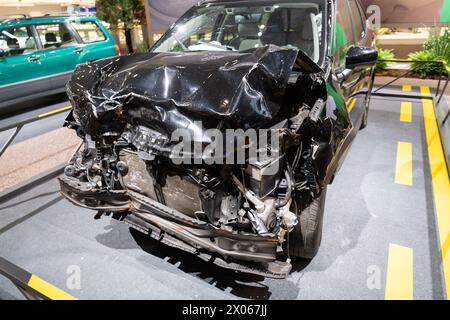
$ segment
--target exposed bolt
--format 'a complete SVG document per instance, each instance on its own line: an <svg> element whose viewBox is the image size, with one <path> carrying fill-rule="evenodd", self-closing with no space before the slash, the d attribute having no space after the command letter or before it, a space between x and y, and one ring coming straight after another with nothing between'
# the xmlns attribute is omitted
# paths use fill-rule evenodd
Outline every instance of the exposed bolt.
<svg viewBox="0 0 450 320"><path fill-rule="evenodd" d="M128 172L128 168L127 164L123 161L119 161L116 165L117 170L122 174L126 174Z"/></svg>
<svg viewBox="0 0 450 320"><path fill-rule="evenodd" d="M75 167L73 165L69 165L65 167L64 172L66 176L73 177L75 175L76 171Z"/></svg>

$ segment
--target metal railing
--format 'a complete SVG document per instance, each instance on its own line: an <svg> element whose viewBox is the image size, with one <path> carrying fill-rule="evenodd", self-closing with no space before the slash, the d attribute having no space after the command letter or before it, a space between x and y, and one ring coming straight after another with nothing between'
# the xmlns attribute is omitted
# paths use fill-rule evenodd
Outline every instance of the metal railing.
<svg viewBox="0 0 450 320"><path fill-rule="evenodd" d="M27 14L18 14L0 15L0 22L5 23L13 21L27 20L32 19L36 19L48 17L88 17L95 16L95 14L90 12L86 12L74 11L72 12L62 11L60 12L55 12L49 13L42 15L38 15L34 16Z"/></svg>
<svg viewBox="0 0 450 320"><path fill-rule="evenodd" d="M415 63L420 65L427 64L432 64L440 66L441 70L439 75L438 84L434 93L430 96L420 96L421 99L433 99L435 111L437 111L442 107L441 102L450 81L450 68L445 61L424 60L391 59L379 60L380 61L390 63L406 63L410 64ZM450 106L448 110L441 113L436 112L437 121L440 122L438 127L440 138L444 143L443 144L445 159L447 166L450 172L450 160L448 155L450 154L450 137L443 137L443 130L444 126L450 117ZM384 92L379 92L383 89L403 78L415 72L415 68L410 68L402 74L385 84L379 87L371 93L374 95L396 97L419 98L418 96L403 94ZM439 117L441 114L445 114L440 121ZM445 144L445 138L449 139ZM449 127L450 123L448 123Z"/></svg>
<svg viewBox="0 0 450 320"><path fill-rule="evenodd" d="M25 19L29 19L30 17L30 15L28 14L23 14L17 13L19 14L14 14L0 15L0 19L8 20Z"/></svg>
<svg viewBox="0 0 450 320"><path fill-rule="evenodd" d="M10 280L26 299L31 300L76 300L76 298L33 274L32 274L25 270L1 257L0 258L0 274Z"/></svg>
<svg viewBox="0 0 450 320"><path fill-rule="evenodd" d="M29 18L36 18L55 17L90 17L95 16L95 14L90 12L86 12L75 11L71 12L55 12L49 13L42 15L36 16L32 16Z"/></svg>
<svg viewBox="0 0 450 320"><path fill-rule="evenodd" d="M0 150L0 158L13 141L21 130L26 124L32 123L67 111L71 109L71 106L67 106L49 112L43 113L33 117L10 124L0 128L0 132L6 131L11 129L15 129L14 131L3 145Z"/></svg>
<svg viewBox="0 0 450 320"><path fill-rule="evenodd" d="M438 84L435 93L434 98L436 107L439 107L442 99L444 95L450 81L450 68L445 61L435 60L418 60L396 59L390 59L386 60L380 60L378 61L389 63L406 63L413 64L411 63L422 64L432 64L437 65L441 67L441 72L439 75ZM377 94L381 90L387 87L400 79L404 78L409 75L415 72L415 68L410 68L403 73L392 80L373 91L373 94ZM442 121L442 125L447 121L450 116L450 110L449 110ZM444 81L444 84L441 91L441 86Z"/></svg>

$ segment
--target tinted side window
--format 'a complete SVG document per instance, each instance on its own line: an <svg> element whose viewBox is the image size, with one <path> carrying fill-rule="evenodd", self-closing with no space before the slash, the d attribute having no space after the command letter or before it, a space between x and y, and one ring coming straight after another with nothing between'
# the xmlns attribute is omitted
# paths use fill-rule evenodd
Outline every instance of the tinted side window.
<svg viewBox="0 0 450 320"><path fill-rule="evenodd" d="M77 31L84 43L92 43L96 42L105 41L106 40L106 36L97 24L96 22L92 21L76 21L72 22L71 22L75 30Z"/></svg>
<svg viewBox="0 0 450 320"><path fill-rule="evenodd" d="M56 48L74 45L76 42L72 35L65 25L61 23L57 23L55 24L42 24L36 25L36 29L39 35L39 37L44 48Z"/></svg>
<svg viewBox="0 0 450 320"><path fill-rule="evenodd" d="M337 0L336 24L335 33L333 42L332 51L333 54L336 58L336 67L341 67L345 66L345 61L346 55L348 48L354 45L355 43L352 23L348 5L346 0Z"/></svg>
<svg viewBox="0 0 450 320"><path fill-rule="evenodd" d="M365 18L362 17L360 9L356 1L354 0L350 0L349 2L352 15L355 26L355 29L357 40L364 37L365 33Z"/></svg>
<svg viewBox="0 0 450 320"><path fill-rule="evenodd" d="M6 56L13 56L17 55L26 54L33 52L37 49L37 43L35 38L32 33L31 29L28 27L17 27L13 28L8 28L0 30L0 50L6 51Z"/></svg>

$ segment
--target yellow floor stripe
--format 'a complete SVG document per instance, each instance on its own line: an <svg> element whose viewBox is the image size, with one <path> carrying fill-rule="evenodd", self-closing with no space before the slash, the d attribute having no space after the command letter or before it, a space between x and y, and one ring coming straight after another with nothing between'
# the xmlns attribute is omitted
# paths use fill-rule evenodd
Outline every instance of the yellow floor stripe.
<svg viewBox="0 0 450 320"><path fill-rule="evenodd" d="M443 268L447 297L450 300L450 255L449 251L450 245L450 188L449 173L446 164L440 137L433 103L431 99L422 99L424 119L425 129L428 148L428 155L433 189L435 212L436 212L442 256ZM421 87L422 94L427 95L431 92L428 87Z"/></svg>
<svg viewBox="0 0 450 320"><path fill-rule="evenodd" d="M397 151L396 170L395 179L395 183L409 186L413 186L412 167L412 143L404 142L398 142Z"/></svg>
<svg viewBox="0 0 450 320"><path fill-rule="evenodd" d="M424 96L430 96L431 94L430 90L428 86L422 86L420 87L421 95Z"/></svg>
<svg viewBox="0 0 450 320"><path fill-rule="evenodd" d="M403 122L412 122L412 103L410 102L402 102L401 105L400 121Z"/></svg>
<svg viewBox="0 0 450 320"><path fill-rule="evenodd" d="M402 90L405 91L410 92L412 89L411 85L403 85Z"/></svg>
<svg viewBox="0 0 450 320"><path fill-rule="evenodd" d="M430 94L430 88L426 86L421 86L420 88L420 92L422 95L423 96L429 96Z"/></svg>
<svg viewBox="0 0 450 320"><path fill-rule="evenodd" d="M28 283L29 286L53 300L77 300L76 298L60 289L56 287L35 275L32 275Z"/></svg>
<svg viewBox="0 0 450 320"><path fill-rule="evenodd" d="M357 100L357 98L354 98L353 100L348 107L348 112L352 112L351 111L354 107Z"/></svg>
<svg viewBox="0 0 450 320"><path fill-rule="evenodd" d="M413 300L413 250L414 249L393 244L389 244L389 250L387 272L386 280L385 295L386 300Z"/></svg>
<svg viewBox="0 0 450 320"><path fill-rule="evenodd" d="M41 114L38 115L38 118L41 118L46 117L50 115L52 115L56 113L61 112L67 110L69 110L73 107L71 106L65 106L49 112Z"/></svg>

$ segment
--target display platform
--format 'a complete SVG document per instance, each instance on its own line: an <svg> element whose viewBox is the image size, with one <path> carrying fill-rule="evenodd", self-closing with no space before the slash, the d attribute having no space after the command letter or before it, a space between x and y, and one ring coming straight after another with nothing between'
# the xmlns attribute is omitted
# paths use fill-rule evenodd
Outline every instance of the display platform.
<svg viewBox="0 0 450 320"><path fill-rule="evenodd" d="M439 229L442 215L436 214L436 197L433 191L434 174L430 172L429 140L424 118L425 100L372 96L368 126L357 137L341 170L328 190L322 243L318 255L312 260L293 261L293 271L286 280L271 279L226 270L181 251L161 244L117 221L106 217L94 221L94 212L76 207L61 198L57 181L52 179L0 205L0 256L35 274L79 299L355 299L378 299L393 298L416 299L442 299L446 297L444 277L448 268L442 261ZM23 295L5 278L0 276L0 299L23 299ZM411 88L413 92L420 93L420 88ZM78 278L73 282L75 272Z"/></svg>

